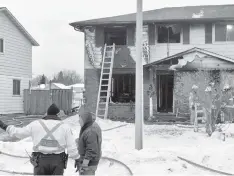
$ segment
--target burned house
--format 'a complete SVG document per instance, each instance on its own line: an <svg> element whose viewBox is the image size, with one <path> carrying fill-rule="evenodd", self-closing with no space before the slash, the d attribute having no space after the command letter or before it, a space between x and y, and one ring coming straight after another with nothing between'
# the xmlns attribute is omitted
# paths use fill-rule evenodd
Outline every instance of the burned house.
<svg viewBox="0 0 234 176"><path fill-rule="evenodd" d="M195 82L190 81L194 71L199 69L204 70L210 74L209 79L212 79L212 75L216 75L221 83L222 74L227 73L231 75L234 68L234 5L214 5L212 6L195 6L166 8L147 11L143 12L143 53L144 79L144 115L146 119L151 115L166 117L169 116L174 117L182 108L185 113L189 109L183 108L184 104L188 104L189 90ZM70 24L76 30L85 33L85 93L86 105L95 112L97 105L98 94L100 85L100 79L103 67L102 61L105 56L106 46L111 46L115 44L113 59L113 66L111 71L110 98L108 105L108 118L112 119L119 118L134 119L135 107L134 108L135 96L135 61L136 49L135 51L136 14L129 14L125 15L75 22Z"/></svg>

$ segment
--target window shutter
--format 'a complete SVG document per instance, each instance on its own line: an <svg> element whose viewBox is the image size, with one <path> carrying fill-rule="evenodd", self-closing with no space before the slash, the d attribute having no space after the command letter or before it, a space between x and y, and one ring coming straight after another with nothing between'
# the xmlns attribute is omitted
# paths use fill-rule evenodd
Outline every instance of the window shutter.
<svg viewBox="0 0 234 176"><path fill-rule="evenodd" d="M155 39L156 34L155 29L155 25L153 24L149 24L148 27L148 38L149 36L148 42L149 40L149 45L155 45L155 43L156 37Z"/></svg>
<svg viewBox="0 0 234 176"><path fill-rule="evenodd" d="M183 27L183 44L190 44L190 24L184 24Z"/></svg>
<svg viewBox="0 0 234 176"><path fill-rule="evenodd" d="M3 53L4 49L3 47L4 43L3 39L0 39L0 52Z"/></svg>
<svg viewBox="0 0 234 176"><path fill-rule="evenodd" d="M212 23L208 23L210 24L205 24L205 43L208 44L212 43Z"/></svg>
<svg viewBox="0 0 234 176"><path fill-rule="evenodd" d="M104 30L103 26L96 26L95 35L95 39L96 47L100 47L104 46Z"/></svg>
<svg viewBox="0 0 234 176"><path fill-rule="evenodd" d="M20 95L20 81L18 81L18 85L17 90L18 95Z"/></svg>
<svg viewBox="0 0 234 176"><path fill-rule="evenodd" d="M226 25L224 24L215 24L215 41L226 41Z"/></svg>
<svg viewBox="0 0 234 176"><path fill-rule="evenodd" d="M13 95L17 94L15 93L16 91L16 83L14 79L13 82Z"/></svg>
<svg viewBox="0 0 234 176"><path fill-rule="evenodd" d="M133 26L128 26L127 29L127 45L131 46L135 46L135 25L131 25Z"/></svg>

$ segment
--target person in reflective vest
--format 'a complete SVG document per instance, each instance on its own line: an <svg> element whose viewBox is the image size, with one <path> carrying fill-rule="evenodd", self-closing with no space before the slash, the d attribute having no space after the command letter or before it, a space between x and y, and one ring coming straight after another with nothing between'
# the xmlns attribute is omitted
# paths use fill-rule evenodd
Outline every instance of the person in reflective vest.
<svg viewBox="0 0 234 176"><path fill-rule="evenodd" d="M28 137L32 137L33 147L33 152L30 158L31 163L34 167L34 175L63 175L64 171L66 168L68 157L68 155L75 160L79 158L79 154L78 154L76 142L71 130L68 124L63 123L57 115L60 111L58 107L54 103L47 109L47 116L42 119L33 121L25 127L19 128L12 125L7 125L0 121L0 127L5 130L12 137L16 137L21 139ZM68 154L64 153L66 149Z"/></svg>
<svg viewBox="0 0 234 176"><path fill-rule="evenodd" d="M88 110L83 107L80 109L79 116L79 122L81 126L80 134L79 135L79 139L77 140L78 144L78 149L80 156L79 160L76 161L75 166L79 171L79 175L95 175L102 153L101 147L102 141L102 132L100 127L99 126L92 117L92 114Z"/></svg>

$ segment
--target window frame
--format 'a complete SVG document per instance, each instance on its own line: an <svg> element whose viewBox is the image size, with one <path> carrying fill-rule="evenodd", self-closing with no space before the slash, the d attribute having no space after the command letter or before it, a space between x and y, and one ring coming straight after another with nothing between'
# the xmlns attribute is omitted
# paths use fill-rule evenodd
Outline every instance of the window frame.
<svg viewBox="0 0 234 176"><path fill-rule="evenodd" d="M183 44L183 26L180 24L167 24L170 25L179 25L180 27L180 42L178 43L169 43L171 42L167 43L168 42L164 43L160 43L158 42L159 36L159 28L160 26L164 26L166 24L157 24L156 27L156 32L157 30L156 35L156 44L159 45L168 45L166 44L174 45L178 45Z"/></svg>
<svg viewBox="0 0 234 176"><path fill-rule="evenodd" d="M107 27L105 28L104 29L104 43L107 43L106 39L107 41L107 34L110 33L108 34L116 33L120 32L118 33L122 33L121 32L125 33L125 39L124 37L125 43L124 41L125 44L124 45L120 45L116 44L114 45L121 46L127 46L128 44L128 37L127 28L126 27L122 27L118 28L121 30L119 32L118 29L117 28Z"/></svg>
<svg viewBox="0 0 234 176"><path fill-rule="evenodd" d="M213 39L213 43L220 44L229 43L230 44L234 44L234 41L227 41L227 32L226 35L226 41L216 41L216 24L223 24L227 26L228 25L233 25L234 27L234 21L230 22L217 22L213 24L213 32L212 39L213 37L212 41Z"/></svg>
<svg viewBox="0 0 234 176"><path fill-rule="evenodd" d="M135 72L134 74L132 73L128 73L124 74L116 73L117 74L113 74L111 81L111 97L110 97L113 102L118 103L126 103L135 102L135 91L136 91L135 84L136 80L135 79ZM130 75L132 76L130 86L128 82L128 85L130 89L131 89L130 94L129 98L128 96L129 102L122 102L118 100L117 101L112 98L119 98L117 99L121 98L119 96L115 96L116 90L117 89L119 89L115 87L115 86L120 87L118 86L122 85L123 87L124 83L123 84L117 84L113 83L116 81L114 81L117 76L118 80L117 78L118 81L117 82L121 80L122 81L124 82L124 78L126 78L126 76L130 76ZM118 91L120 90L116 91L119 93L121 92L122 93L127 93L125 92ZM132 98L134 98L134 101L131 101ZM130 81L129 77L128 80L129 81ZM119 78L122 77L122 79ZM122 86L121 90L123 88ZM133 95L134 95L134 96L130 96ZM114 86L112 85L116 85Z"/></svg>
<svg viewBox="0 0 234 176"><path fill-rule="evenodd" d="M0 55L3 55L5 52L5 41L3 37L0 37L0 40L4 41L3 42L3 50L2 53L0 49Z"/></svg>
<svg viewBox="0 0 234 176"><path fill-rule="evenodd" d="M18 97L16 96L21 96L21 80L19 79L13 79L12 84L13 84L12 91L12 95ZM15 81L19 82L18 88L17 86L17 83L16 86L16 92L14 92L14 81ZM18 92L17 87L18 89L19 87L19 91ZM19 93L19 94L18 95L18 93Z"/></svg>

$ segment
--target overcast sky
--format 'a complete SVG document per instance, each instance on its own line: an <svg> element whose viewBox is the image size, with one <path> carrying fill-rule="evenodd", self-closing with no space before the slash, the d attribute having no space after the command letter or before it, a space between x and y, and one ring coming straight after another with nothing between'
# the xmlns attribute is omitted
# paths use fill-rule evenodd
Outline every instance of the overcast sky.
<svg viewBox="0 0 234 176"><path fill-rule="evenodd" d="M118 15L135 12L136 10L136 0L0 0L0 7L7 7L26 29L39 43L41 46L33 48L33 75L44 74L50 76L59 71L65 69L70 69L75 70L82 75L84 71L84 38L83 33L75 31L72 27L68 25L71 22L96 18ZM193 1L187 0L143 0L143 10L149 10L159 8L168 7L194 5L203 5L226 4L234 4L234 0L197 0Z"/></svg>

